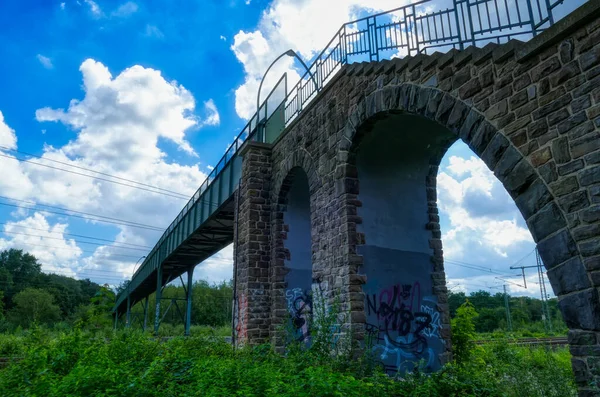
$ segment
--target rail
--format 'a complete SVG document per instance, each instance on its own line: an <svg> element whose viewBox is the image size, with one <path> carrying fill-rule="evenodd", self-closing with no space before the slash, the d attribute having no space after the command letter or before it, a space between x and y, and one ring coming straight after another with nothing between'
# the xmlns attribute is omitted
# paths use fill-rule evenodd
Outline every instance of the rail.
<svg viewBox="0 0 600 397"><path fill-rule="evenodd" d="M538 34L554 23L554 9L565 0L452 0L454 7L432 12L428 10L432 0L424 0L366 17L343 24L320 54L316 56L308 69L288 93L287 76L282 77L254 115L248 122L200 187L165 231L131 279L132 289L141 283L140 275L149 276L149 263L160 263L169 255L161 249L166 240L183 218L199 200L207 201L203 196L210 185L237 155L243 143L249 139L264 140L266 135L258 132L271 115L268 110L268 101L275 97L275 90L283 81L284 89L283 100L272 109L282 109L284 125L289 125L344 64L364 60L373 61L407 55L412 56L434 50L463 49L468 46L495 42L500 43L516 37L527 39ZM117 299L117 307L125 299L122 293Z"/></svg>

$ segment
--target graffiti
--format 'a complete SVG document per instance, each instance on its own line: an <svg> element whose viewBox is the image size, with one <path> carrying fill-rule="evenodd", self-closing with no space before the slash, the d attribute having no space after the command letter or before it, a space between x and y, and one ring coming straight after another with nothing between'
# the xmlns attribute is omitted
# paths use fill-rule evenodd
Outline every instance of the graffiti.
<svg viewBox="0 0 600 397"><path fill-rule="evenodd" d="M439 339L440 317L436 309L435 299L428 297L422 297L422 289L419 281L411 284L402 283L382 289L375 293L367 293L365 303L368 320L365 330L368 338L373 344L373 350L380 359L386 371L393 372L410 370L419 362L424 362L424 369L432 369L436 364L434 349L429 345L436 344Z"/></svg>
<svg viewBox="0 0 600 397"><path fill-rule="evenodd" d="M248 300L245 294L242 293L237 296L236 304L234 320L234 324L236 335L236 340L240 341L246 339L247 335L247 322L248 304Z"/></svg>
<svg viewBox="0 0 600 397"><path fill-rule="evenodd" d="M431 338L432 337L440 337L439 331L440 327L440 313L436 311L433 307L425 305L421 305L421 312L429 314L431 318L430 326L426 329L423 330L423 334L427 337Z"/></svg>
<svg viewBox="0 0 600 397"><path fill-rule="evenodd" d="M288 310L291 316L291 323L294 329L296 338L299 341L308 341L310 334L310 327L309 323L311 319L312 309L312 293L304 291L300 288L294 288L285 291Z"/></svg>

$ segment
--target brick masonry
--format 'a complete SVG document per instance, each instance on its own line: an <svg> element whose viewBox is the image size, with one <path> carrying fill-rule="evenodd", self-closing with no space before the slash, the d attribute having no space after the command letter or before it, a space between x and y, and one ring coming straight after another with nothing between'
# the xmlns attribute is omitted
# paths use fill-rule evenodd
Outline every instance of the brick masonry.
<svg viewBox="0 0 600 397"><path fill-rule="evenodd" d="M600 374L600 18L578 26L561 27L560 36L551 29L543 35L557 34L554 40L543 37L544 45L523 57L524 43L516 42L442 54L424 55L374 63L346 65L273 145L249 144L244 156L240 201L238 246L236 250L238 294L236 308L239 341L253 343L270 340L281 347L280 327L287 315L283 296L286 252L283 218L285 192L291 170L299 166L309 177L311 204L313 280L326 288L327 297L337 296L350 315L342 326L357 342L365 337L365 298L362 287L367 278L361 272L362 259L357 249L366 239L356 228L360 222L360 189L355 160L358 143L379 121L397 114L417 115L444 126L473 150L496 175L518 206L537 244L562 313L568 325L573 365L581 396L597 395ZM429 222L422 226L431 232L431 278L441 317L441 336L449 341L449 325L441 235L436 202L435 179L444 149L433 158L425 185L427 192ZM440 360L447 360L450 347L448 342Z"/></svg>

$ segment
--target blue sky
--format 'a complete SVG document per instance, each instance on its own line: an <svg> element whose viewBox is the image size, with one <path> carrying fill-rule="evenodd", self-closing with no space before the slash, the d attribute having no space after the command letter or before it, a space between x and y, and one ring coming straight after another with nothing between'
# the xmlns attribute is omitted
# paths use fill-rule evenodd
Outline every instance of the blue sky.
<svg viewBox="0 0 600 397"><path fill-rule="evenodd" d="M166 227L187 201L172 196L192 195L254 111L259 78L275 56L292 47L307 61L317 54L342 23L367 13L391 9L407 2L395 0L338 0L325 3L315 0L114 1L110 0L3 0L0 9L0 120L0 249L14 247L29 250L40 259L44 270L113 284L130 276L136 262L161 235L150 227ZM501 285L492 272L515 274L507 267L529 254L522 263L534 265L533 244L523 220L501 185L464 144L455 144L444 158L438 180L448 279L453 290L473 290ZM84 172L71 166L87 168L170 190L171 197L100 181L18 160L23 157L49 166ZM231 278L231 246L199 266L195 277L216 281ZM132 221L139 225L118 225L50 213L50 208L25 209L34 203ZM296 65L286 58L277 64L267 80L267 87L286 70L292 84L298 76ZM521 289L511 284L511 292L536 295L536 291ZM432 10L447 4L431 1ZM569 10L583 1L569 1ZM23 152L43 157L32 159ZM531 272L532 286L536 276ZM96 240L76 236L92 236Z"/></svg>

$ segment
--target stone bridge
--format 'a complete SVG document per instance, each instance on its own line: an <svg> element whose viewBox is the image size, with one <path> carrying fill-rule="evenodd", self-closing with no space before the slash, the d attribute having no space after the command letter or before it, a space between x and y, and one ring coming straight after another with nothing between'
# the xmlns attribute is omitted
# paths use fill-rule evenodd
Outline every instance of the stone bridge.
<svg viewBox="0 0 600 397"><path fill-rule="evenodd" d="M441 157L454 141L461 139L486 163L510 194L525 219L537 246L567 326L574 372L582 396L598 395L600 375L600 94L600 1L591 1L527 43L512 40L506 44L375 62L345 65L273 144L246 142L243 153L241 183L236 195L235 272L235 339L238 344L268 341L282 347L290 314L297 339L310 343L311 321L321 304L330 310L339 302L339 320L330 333L376 350L387 370L410 369L421 358L429 369L437 369L450 358L450 330L442 244L436 200L436 178Z"/></svg>

